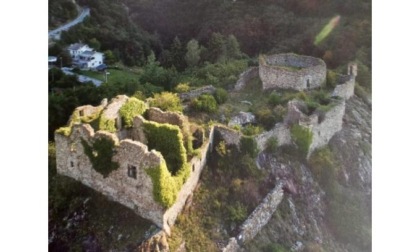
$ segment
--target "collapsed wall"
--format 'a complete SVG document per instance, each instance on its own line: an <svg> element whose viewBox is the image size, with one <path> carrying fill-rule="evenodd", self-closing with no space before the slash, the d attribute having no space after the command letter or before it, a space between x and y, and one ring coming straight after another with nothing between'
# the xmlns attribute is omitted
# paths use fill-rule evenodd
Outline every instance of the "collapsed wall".
<svg viewBox="0 0 420 252"><path fill-rule="evenodd" d="M244 88L247 83L248 82L253 78L259 75L259 68L257 67L251 67L239 75L239 78L234 87L234 91L238 91Z"/></svg>
<svg viewBox="0 0 420 252"><path fill-rule="evenodd" d="M277 88L298 90L299 91L320 87L324 82L326 78L326 63L320 59L308 56L297 55L290 53L285 54L278 54L267 56L261 56L259 62L259 76L262 81L264 90Z"/></svg>

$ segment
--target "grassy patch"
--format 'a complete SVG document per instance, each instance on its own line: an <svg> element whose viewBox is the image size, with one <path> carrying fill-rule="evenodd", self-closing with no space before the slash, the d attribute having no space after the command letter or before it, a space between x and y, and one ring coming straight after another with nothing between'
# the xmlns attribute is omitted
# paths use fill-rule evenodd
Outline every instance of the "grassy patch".
<svg viewBox="0 0 420 252"><path fill-rule="evenodd" d="M108 84L112 85L122 83L131 83L135 82L135 83L139 82L139 74L133 71L116 69L107 69L106 71L110 73L107 77ZM89 71L81 71L81 74L93 78L103 81L105 84L105 75L103 72Z"/></svg>

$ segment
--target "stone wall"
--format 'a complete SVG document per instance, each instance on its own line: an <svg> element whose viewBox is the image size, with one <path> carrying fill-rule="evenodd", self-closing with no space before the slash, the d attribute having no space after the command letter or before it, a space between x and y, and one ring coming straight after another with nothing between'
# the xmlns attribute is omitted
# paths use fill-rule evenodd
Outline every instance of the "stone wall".
<svg viewBox="0 0 420 252"><path fill-rule="evenodd" d="M263 133L259 135L254 139L256 139L257 145L260 151L262 151L265 149L266 143L269 138L273 137L277 139L278 146L289 144L292 142L289 128L285 124L281 123L279 123L271 130Z"/></svg>
<svg viewBox="0 0 420 252"><path fill-rule="evenodd" d="M207 86L206 86L184 93L180 93L179 96L181 100L190 100L198 97L203 94L213 94L216 90L215 86L209 85Z"/></svg>
<svg viewBox="0 0 420 252"><path fill-rule="evenodd" d="M336 96L341 97L347 100L354 95L355 79L355 77L351 75L337 75L337 84L332 93L332 96Z"/></svg>
<svg viewBox="0 0 420 252"><path fill-rule="evenodd" d="M160 123L166 123L178 126L182 129L187 128L188 128L188 121L184 115L175 112L171 112L169 111L165 112L160 109L155 107L152 107L146 110L146 117L148 120Z"/></svg>
<svg viewBox="0 0 420 252"><path fill-rule="evenodd" d="M257 67L250 67L244 72L240 74L239 78L234 87L234 90L237 91L241 90L251 79L258 76L259 72L259 68Z"/></svg>
<svg viewBox="0 0 420 252"><path fill-rule="evenodd" d="M249 241L253 239L258 233L268 222L271 219L272 215L276 210L278 206L281 202L283 198L283 183L279 182L272 191L268 193L264 199L245 221L241 226L239 234L235 237L230 239L228 245L222 250L225 252L229 252L240 251L240 246Z"/></svg>
<svg viewBox="0 0 420 252"><path fill-rule="evenodd" d="M153 185L150 176L146 174L146 169L151 169L158 166L162 160L162 156L154 150L148 151L147 145L127 139L120 142L115 134L103 131L95 132L89 124L74 125L71 135L68 137L56 133L55 136L57 163L57 173L71 177L107 196L112 200L120 203L133 210L141 216L153 222L158 226L164 228L164 223L163 218L164 208L153 199ZM111 160L118 163L119 168L113 171L105 178L93 168L89 159L86 155L82 143L82 139L89 143L98 138L108 138L113 140L116 145L114 149L115 154ZM128 177L128 166L134 166L136 171L136 178Z"/></svg>
<svg viewBox="0 0 420 252"><path fill-rule="evenodd" d="M259 68L259 76L263 83L263 90L279 88L286 89L303 90L315 88L320 86L324 83L326 76L326 63L320 59L308 56L303 56L289 53L287 54L277 54L264 57L265 56L260 57Z"/></svg>
<svg viewBox="0 0 420 252"><path fill-rule="evenodd" d="M210 151L213 145L213 137L214 131L213 127L210 131L209 139L205 142L201 149L200 155L192 158L190 162L191 168L191 173L189 177L182 187L178 195L177 201L164 213L164 217L165 223L171 226L175 224L176 218L183 208L187 199L193 192L199 180L200 175L202 171L206 164L207 159Z"/></svg>
<svg viewBox="0 0 420 252"><path fill-rule="evenodd" d="M141 216L153 222L170 235L170 228L175 222L177 216L182 210L187 199L192 193L198 182L202 170L206 163L209 150L213 147L214 129L210 130L209 137L200 148L201 153L190 160L191 173L181 188L176 201L170 208L166 209L154 200L153 191L153 182L145 170L157 167L165 160L160 152L153 150L149 151L147 145L147 139L143 129L144 118L140 115L133 117L133 127L128 129L121 129L114 133L103 131L96 131L88 124L76 124L72 126L72 130L70 136L65 136L59 133L55 133L55 138L57 153L57 172L75 179L105 195L110 199L128 207ZM107 138L114 142L112 161L118 163L118 168L105 177L94 169L89 158L85 153L82 140L91 145L97 138ZM149 108L146 113L151 122L168 123L180 127L184 132L189 130L189 123L187 118L180 114L172 112L164 112L157 108ZM129 98L125 96L117 96L104 108L103 115L108 119L119 119L119 109ZM84 115L92 114L105 107L101 105L97 107L83 106L75 110Z"/></svg>
<svg viewBox="0 0 420 252"><path fill-rule="evenodd" d="M214 130L218 132L221 136L227 145L235 145L239 150L240 146L240 140L242 136L242 133L221 125L216 125L215 127L214 125Z"/></svg>
<svg viewBox="0 0 420 252"><path fill-rule="evenodd" d="M345 101L340 99L333 108L326 112L325 117L323 121L319 123L313 123L310 127L313 133L313 137L312 142L309 149L308 156L309 157L311 153L315 150L328 144L329 140L334 136L334 134L341 130L342 126L342 119L344 115L345 109Z"/></svg>

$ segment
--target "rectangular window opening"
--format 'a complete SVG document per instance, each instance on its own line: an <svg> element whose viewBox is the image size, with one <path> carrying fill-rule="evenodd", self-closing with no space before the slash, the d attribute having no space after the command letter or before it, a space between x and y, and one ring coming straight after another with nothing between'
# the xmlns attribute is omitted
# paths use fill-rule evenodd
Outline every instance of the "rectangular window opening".
<svg viewBox="0 0 420 252"><path fill-rule="evenodd" d="M130 177L136 179L137 177L137 170L136 166L130 165L128 165L128 170L127 174L129 178Z"/></svg>

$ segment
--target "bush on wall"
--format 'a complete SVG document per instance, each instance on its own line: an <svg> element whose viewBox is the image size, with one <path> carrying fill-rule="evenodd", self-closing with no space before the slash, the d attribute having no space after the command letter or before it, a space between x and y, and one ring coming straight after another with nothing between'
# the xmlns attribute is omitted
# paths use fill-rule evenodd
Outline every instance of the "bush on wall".
<svg viewBox="0 0 420 252"><path fill-rule="evenodd" d="M306 155L308 153L310 145L311 145L312 141L313 134L310 129L296 124L292 126L291 131L292 138L293 140L301 151Z"/></svg>
<svg viewBox="0 0 420 252"><path fill-rule="evenodd" d="M149 149L154 149L161 152L167 163L169 170L172 175L179 175L179 173L184 173L185 179L189 176L189 169L183 170L187 163L187 155L186 150L183 144L183 136L179 127L174 125L166 124L162 124L150 121L144 121L144 128L148 141L148 145Z"/></svg>
<svg viewBox="0 0 420 252"><path fill-rule="evenodd" d="M153 182L153 193L155 200L167 208L171 206L175 202L180 189L190 175L190 169L187 160L187 155L186 150L183 144L183 136L179 127L174 125L166 124L162 124L150 121L144 121L144 128L148 142L149 149L154 149L160 152L163 156L161 164L157 167L146 170Z"/></svg>
<svg viewBox="0 0 420 252"><path fill-rule="evenodd" d="M124 125L127 127L132 127L133 125L133 118L138 115L143 115L143 114L147 108L147 105L142 101L134 97L132 97L128 99L128 101L120 108L119 112L123 120Z"/></svg>

